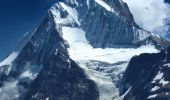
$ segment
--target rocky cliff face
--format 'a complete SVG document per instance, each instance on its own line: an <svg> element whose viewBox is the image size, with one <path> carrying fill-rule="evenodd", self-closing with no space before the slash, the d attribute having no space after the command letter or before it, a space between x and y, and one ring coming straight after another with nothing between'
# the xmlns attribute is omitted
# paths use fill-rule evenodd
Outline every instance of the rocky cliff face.
<svg viewBox="0 0 170 100"><path fill-rule="evenodd" d="M54 100L98 100L99 94L98 89L95 83L89 79L87 77L84 73L84 71L73 61L68 59L70 58L64 55L66 54L58 52L57 55L53 55L49 58L47 62L43 64L44 67L38 75L37 77L31 85L31 87L24 97L22 99L22 97L19 99L28 100L49 100L47 99Z"/></svg>
<svg viewBox="0 0 170 100"><path fill-rule="evenodd" d="M166 55L166 51L163 50L162 52L155 54L142 54L138 56L133 57L130 62L128 66L124 75L123 82L123 86L121 89L123 90L121 90L124 95L124 100L165 100L169 100L169 83L170 81L168 77L169 77L169 58L168 60L169 54L169 49L167 54Z"/></svg>
<svg viewBox="0 0 170 100"><path fill-rule="evenodd" d="M154 47L165 48L164 46L169 43L158 36L156 39L156 36L139 28L134 21L133 17L125 3L120 0L66 0L57 3L49 10L44 20L40 25L33 33L26 35L20 46L6 59L0 63L0 99L5 100L81 100L118 100L127 99L128 93L125 97L119 96L119 92L124 93L132 85L136 90L139 86L135 84L140 83L140 79L144 74L146 77L141 84L148 82L148 78L152 77L150 71L154 69L157 63L162 61L164 57L163 53L157 54L143 54L141 58L135 57L132 56L144 53L155 53L160 51ZM140 74L133 78L133 72L139 62L140 63L139 70L135 71L137 75L139 72ZM130 57L134 58L129 63ZM124 72L128 64L128 67L124 75ZM147 64L144 62L147 58ZM132 93L132 96L137 95ZM150 70L145 70L147 68ZM123 78L123 83L121 82ZM117 47L119 48L112 48Z"/></svg>
<svg viewBox="0 0 170 100"><path fill-rule="evenodd" d="M85 1L79 0L73 0L71 1L67 0L63 3L61 2L57 4L52 8L52 12L60 12L60 14L54 17L58 20L64 18L68 19L68 15L70 19L67 20L73 19L71 22L80 27L86 32L86 36L88 40L93 47L114 47L127 46L125 47L132 46L137 46L139 41L140 41L146 38L151 35L150 33L139 28L134 21L132 14L130 12L128 7L126 3L125 3L120 0L116 0L112 1L108 0L105 1L101 0L83 0Z"/></svg>
<svg viewBox="0 0 170 100"><path fill-rule="evenodd" d="M53 17L49 14L42 23L35 31L30 37L27 37L29 41L25 45L21 50L17 52L14 59L11 59L12 56L9 56L10 60L12 60L10 64L1 62L1 76L0 78L2 91L0 96L2 100L30 100L34 99L39 100L44 100L48 99L53 100L58 100L62 99L67 100L78 100L82 99L87 100L97 100L99 95L97 87L94 82L88 79L85 74L83 70L73 61L70 58L67 51L68 46L61 36L61 35L57 30L54 21ZM8 86L9 85L5 83L15 83L12 87ZM15 91L10 91L11 88ZM4 87L9 87L7 89ZM9 94L7 97L7 92Z"/></svg>

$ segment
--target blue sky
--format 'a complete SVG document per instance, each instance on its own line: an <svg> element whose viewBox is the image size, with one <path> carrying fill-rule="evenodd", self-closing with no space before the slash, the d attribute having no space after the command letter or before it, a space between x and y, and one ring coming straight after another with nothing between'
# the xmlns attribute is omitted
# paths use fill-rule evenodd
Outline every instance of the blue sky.
<svg viewBox="0 0 170 100"><path fill-rule="evenodd" d="M164 1L170 3L170 0L166 0Z"/></svg>
<svg viewBox="0 0 170 100"><path fill-rule="evenodd" d="M20 38L27 32L29 32L33 30L43 19L46 13L46 12L55 1L53 0L14 0L0 0L0 61L6 57L12 50L16 45Z"/></svg>

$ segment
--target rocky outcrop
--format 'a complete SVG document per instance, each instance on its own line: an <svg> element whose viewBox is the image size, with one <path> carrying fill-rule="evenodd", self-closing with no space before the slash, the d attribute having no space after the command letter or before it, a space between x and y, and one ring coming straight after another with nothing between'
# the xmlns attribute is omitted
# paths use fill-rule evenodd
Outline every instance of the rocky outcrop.
<svg viewBox="0 0 170 100"><path fill-rule="evenodd" d="M167 54L166 53L163 49L160 53L154 54L142 54L139 56L133 57L130 62L124 75L122 88L121 89L121 95L124 94L124 100L165 100L169 100L170 96L169 95L169 91L170 79L168 78L169 76L170 70L169 63L166 62L169 60L166 60L169 55L169 50Z"/></svg>
<svg viewBox="0 0 170 100"><path fill-rule="evenodd" d="M73 61L67 57L66 57L64 53L57 52L59 53L57 55L53 55L49 58L47 62L43 64L44 67L38 75L38 76L35 80L31 85L31 89L27 92L25 97L23 97L23 100L98 100L99 95L98 90L94 82L88 79L87 78L82 69Z"/></svg>

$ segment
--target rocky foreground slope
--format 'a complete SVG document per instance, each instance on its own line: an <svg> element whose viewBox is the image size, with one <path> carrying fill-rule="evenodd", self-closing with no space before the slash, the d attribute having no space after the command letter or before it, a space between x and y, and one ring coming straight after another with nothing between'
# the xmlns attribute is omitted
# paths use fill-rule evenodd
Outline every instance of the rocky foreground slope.
<svg viewBox="0 0 170 100"><path fill-rule="evenodd" d="M129 64L125 72L124 77L122 83L122 93L125 93L125 91L127 92L124 96L124 100L169 100L170 98L170 86L169 88L170 82L169 75L170 67L170 63L169 65L170 59L169 60L170 53L170 46L167 52L163 50L159 53L149 54L145 53L138 56L135 56L131 59Z"/></svg>

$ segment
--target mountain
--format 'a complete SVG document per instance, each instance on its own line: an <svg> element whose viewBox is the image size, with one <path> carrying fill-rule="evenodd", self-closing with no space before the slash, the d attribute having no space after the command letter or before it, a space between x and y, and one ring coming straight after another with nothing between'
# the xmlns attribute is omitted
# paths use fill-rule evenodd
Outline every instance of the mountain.
<svg viewBox="0 0 170 100"><path fill-rule="evenodd" d="M139 79L140 75L146 75L147 77L151 77L148 73L147 67L153 65L158 61L163 59L162 53L157 53L163 49L167 49L169 43L168 41L141 28L136 24L130 11L126 3L125 3L120 0L66 0L56 3L48 12L42 23L36 28L34 32L25 35L23 39L17 47L4 61L0 63L0 99L5 100L120 100L128 98L128 94L133 98L136 94L131 95L128 91L133 85L135 89L137 86L138 81L142 83ZM144 70L144 72L135 68L134 67L138 66L138 62L140 65L140 69ZM138 75L136 74L141 74L134 78L130 76ZM142 65L146 62L146 68ZM142 58L139 57L143 55L147 55ZM144 54L146 53L154 53L156 54ZM139 55L138 59L135 55ZM151 67L150 70L155 69ZM139 87L142 88L143 84ZM127 86L126 84L131 84ZM139 92L134 92L140 94ZM125 92L128 92L126 95Z"/></svg>

